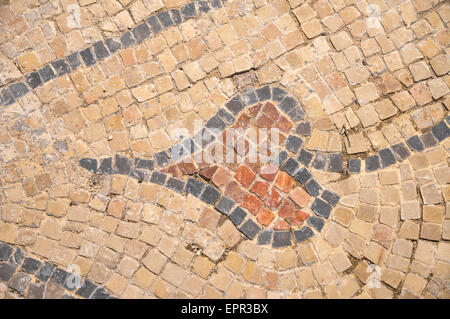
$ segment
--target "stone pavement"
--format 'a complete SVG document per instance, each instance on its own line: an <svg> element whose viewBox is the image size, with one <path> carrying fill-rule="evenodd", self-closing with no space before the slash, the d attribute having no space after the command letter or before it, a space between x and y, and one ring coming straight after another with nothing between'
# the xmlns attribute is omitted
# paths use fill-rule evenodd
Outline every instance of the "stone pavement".
<svg viewBox="0 0 450 319"><path fill-rule="evenodd" d="M0 298L450 298L450 171L449 167L450 105L450 4L437 0L225 0L52 0L48 1L4 0L0 2L0 173L1 190L0 249ZM249 159L249 148L256 143L255 137L239 136L245 148L240 152L235 144L217 143L228 128L280 129L280 143L268 162L261 156L256 164ZM220 149L235 150L232 164L193 160L197 154L211 154ZM181 128L187 132L181 141L172 138ZM198 120L204 139L198 142Z"/></svg>

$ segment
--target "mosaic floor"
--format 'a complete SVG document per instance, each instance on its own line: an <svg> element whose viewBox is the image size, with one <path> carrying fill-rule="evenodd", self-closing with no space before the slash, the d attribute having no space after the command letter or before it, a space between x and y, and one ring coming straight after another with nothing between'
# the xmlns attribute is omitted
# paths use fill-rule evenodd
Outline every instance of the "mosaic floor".
<svg viewBox="0 0 450 319"><path fill-rule="evenodd" d="M450 35L450 6L448 1L430 0L125 0L0 0L0 298L450 298L450 289ZM265 142L273 143L276 134L278 143L264 153ZM219 154L231 155L232 161L216 161Z"/></svg>

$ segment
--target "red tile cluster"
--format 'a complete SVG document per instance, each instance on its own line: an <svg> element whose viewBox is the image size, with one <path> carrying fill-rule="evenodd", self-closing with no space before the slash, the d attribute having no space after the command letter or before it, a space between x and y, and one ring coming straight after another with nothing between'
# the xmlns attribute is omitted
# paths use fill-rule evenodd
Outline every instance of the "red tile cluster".
<svg viewBox="0 0 450 319"><path fill-rule="evenodd" d="M251 164L248 158L248 145L255 141L250 141L248 136L238 136L237 138L245 138L246 147L243 153L239 154L243 160L238 163L215 163L211 164L203 163L198 164L188 163L179 163L168 168L167 172L177 173L182 175L199 173L201 177L213 183L223 194L249 211L262 226L272 228L276 230L286 230L292 227L296 228L300 227L309 215L301 210L310 202L310 197L296 181L284 171L280 171L277 165L259 162ZM282 115L272 103L268 102L264 104L259 103L249 108L247 113L241 114L232 127L246 129L253 127L258 128L266 128L277 127L281 130L280 139L281 146L285 139L284 133L288 133L293 127L292 122Z"/></svg>

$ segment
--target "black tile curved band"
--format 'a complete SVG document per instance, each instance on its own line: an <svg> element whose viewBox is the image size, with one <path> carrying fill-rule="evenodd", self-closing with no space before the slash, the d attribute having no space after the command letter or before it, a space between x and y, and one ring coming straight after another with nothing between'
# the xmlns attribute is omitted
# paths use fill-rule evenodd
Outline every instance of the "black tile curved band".
<svg viewBox="0 0 450 319"><path fill-rule="evenodd" d="M327 155L323 153L302 148L303 140L301 136L309 136L311 127L310 122L304 121L305 113L295 98L279 87L264 86L260 88L247 90L242 94L237 94L225 103L214 116L210 118L200 132L209 131L213 128L220 132L235 122L237 116L246 108L265 101L273 101L280 111L288 116L295 125L285 142L284 148L276 157L276 164L303 186L314 199L310 209L315 213L306 220L307 224L300 229L292 231L275 231L262 228L250 218L250 214L242 207L226 197L215 187L198 179L190 177L187 181L173 177L161 170L190 156L202 146L195 144L196 139L190 137L175 145L166 151L162 151L149 158L136 158L133 165L132 159L119 155L115 155L114 166L112 157L102 159L99 164L96 158L80 158L79 165L92 173L103 174L124 174L136 179L140 182L147 181L160 185L182 194L190 194L213 206L221 213L227 215L236 227L249 239L257 238L257 242L262 245L270 245L274 248L288 246L294 243L302 242L314 236L315 232L321 232L334 207L339 201L339 196L323 188L312 176L308 169L310 167L324 171L355 174L361 172L361 159L349 159L345 166L343 153L331 153ZM365 158L365 168L367 172L375 171L405 160L414 152L419 152L444 140L450 135L449 118L446 118L420 137L416 136L409 139L404 143L399 143L381 150L375 155ZM214 142L213 138L203 142L203 147ZM432 139L437 142L424 144L423 140L427 141ZM215 136L211 131L207 136Z"/></svg>
<svg viewBox="0 0 450 319"><path fill-rule="evenodd" d="M195 18L212 10L221 8L226 0L198 0L186 4L178 8L173 8L153 14L148 17L141 23L130 30L125 31L119 38L109 38L95 42L93 45L78 51L72 53L65 57L53 61L44 66L39 70L26 74L24 79L0 90L0 105L10 105L44 83L56 78L70 73L74 71L83 64L89 68L122 48L127 48L140 43L149 38L172 26L180 24L190 19Z"/></svg>
<svg viewBox="0 0 450 319"><path fill-rule="evenodd" d="M307 167L310 166L315 169L335 173L342 173L357 174L363 171L372 172L392 165L408 158L413 152L421 152L427 148L432 147L445 140L450 136L450 116L448 116L422 135L415 135L401 142L380 150L375 154L369 156L364 159L350 157L345 164L342 152L328 153L306 150L303 146L303 137L309 137L311 132L311 123L307 121L302 121L305 117L305 113L295 98L284 89L274 86L265 86L258 89L250 89L229 99L218 111L216 115L212 116L201 130L208 132L208 136L214 136L210 129L214 128L222 131L228 126L234 123L236 115L245 108L256 103L272 100L279 103L279 109L290 117L296 125L295 129L286 139L285 148L297 157L297 161ZM134 167L131 159L119 155L115 156L115 168L112 157L104 158L100 162L96 159L86 158L81 159L79 165L93 173L106 174L116 173L123 174L129 174L138 179L143 178L144 170L160 170L189 156L201 147L195 143L196 138L187 138L168 149L145 158L135 158ZM203 141L203 146L212 143L213 139L209 141ZM283 152L280 156L285 156Z"/></svg>
<svg viewBox="0 0 450 319"><path fill-rule="evenodd" d="M5 284L16 292L22 297L29 299L72 299L76 298L101 299L115 299L116 297L104 287L96 284L80 275L71 272L66 268L59 267L47 261L29 256L19 247L5 243L0 241L0 282Z"/></svg>

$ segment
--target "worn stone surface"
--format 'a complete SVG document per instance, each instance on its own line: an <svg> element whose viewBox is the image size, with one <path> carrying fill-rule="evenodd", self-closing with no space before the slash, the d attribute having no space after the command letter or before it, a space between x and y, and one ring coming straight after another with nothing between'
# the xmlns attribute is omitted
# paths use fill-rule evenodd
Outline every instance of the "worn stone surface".
<svg viewBox="0 0 450 319"><path fill-rule="evenodd" d="M53 2L5 1L0 3L0 114L0 175L2 194L0 212L0 297L49 298L318 298L448 298L450 220L450 175L448 166L450 90L448 37L449 7L446 1L384 1L375 20L364 1L208 1L88 1ZM252 161L250 149L272 139L274 127L280 131L278 147ZM229 127L258 130L255 135L241 133L219 144ZM216 160L221 150L231 150L232 162ZM369 287L372 278L380 278L378 289Z"/></svg>

